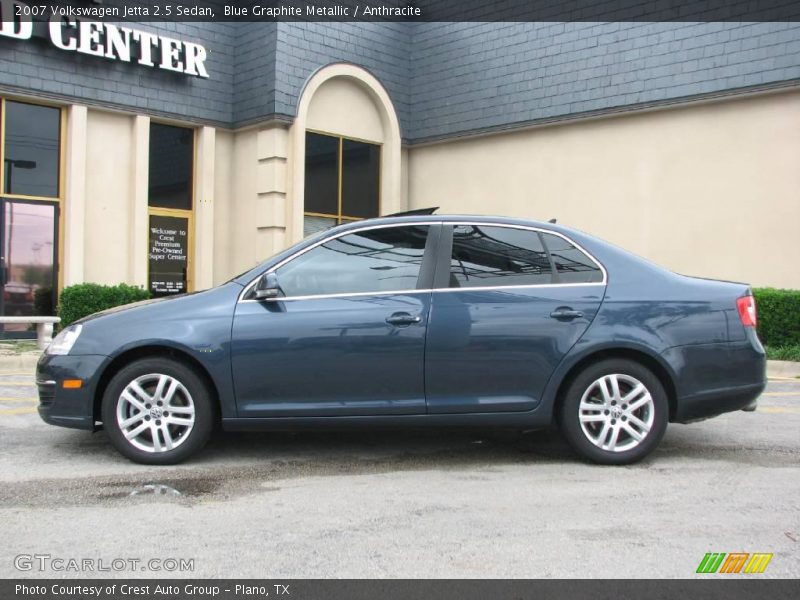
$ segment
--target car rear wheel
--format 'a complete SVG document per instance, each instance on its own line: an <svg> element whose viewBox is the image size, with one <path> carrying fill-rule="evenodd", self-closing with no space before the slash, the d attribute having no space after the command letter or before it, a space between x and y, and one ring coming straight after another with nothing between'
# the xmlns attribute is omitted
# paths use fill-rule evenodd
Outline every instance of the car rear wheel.
<svg viewBox="0 0 800 600"><path fill-rule="evenodd" d="M174 464L180 462L201 449L207 441L213 428L214 412L210 393L204 380L192 369L180 362L166 358L151 358L133 362L122 369L113 377L106 390L102 405L103 424L111 442L118 451L131 460L145 464Z"/></svg>
<svg viewBox="0 0 800 600"><path fill-rule="evenodd" d="M559 415L561 429L568 442L578 453L594 462L602 464L630 464L642 459L655 449L665 432L668 420L668 400L662 384L651 371L639 363L625 359L609 359L592 364L578 374L567 389Z"/></svg>

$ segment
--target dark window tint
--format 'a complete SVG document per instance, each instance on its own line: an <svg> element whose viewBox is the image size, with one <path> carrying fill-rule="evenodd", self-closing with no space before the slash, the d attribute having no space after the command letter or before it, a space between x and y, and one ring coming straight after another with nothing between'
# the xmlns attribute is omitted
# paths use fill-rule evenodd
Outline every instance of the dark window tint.
<svg viewBox="0 0 800 600"><path fill-rule="evenodd" d="M404 226L369 230L333 239L299 256L277 270L278 281L286 296L297 296L397 291L415 289L421 266L428 230L428 226Z"/></svg>
<svg viewBox="0 0 800 600"><path fill-rule="evenodd" d="M350 217L369 218L378 216L379 198L379 190L380 146L344 139L342 147L342 215Z"/></svg>
<svg viewBox="0 0 800 600"><path fill-rule="evenodd" d="M177 127L153 123L150 127L149 158L149 206L155 207L190 210L192 208L193 148L194 130L187 128Z"/></svg>
<svg viewBox="0 0 800 600"><path fill-rule="evenodd" d="M60 109L7 101L5 119L4 193L45 197L58 197L60 130Z"/></svg>
<svg viewBox="0 0 800 600"><path fill-rule="evenodd" d="M552 282L552 272L550 263L539 234L535 231L501 227L470 225L454 226L450 274L450 287L473 287L547 284Z"/></svg>
<svg viewBox="0 0 800 600"><path fill-rule="evenodd" d="M339 138L312 133L306 133L305 193L305 212L338 215L338 160Z"/></svg>
<svg viewBox="0 0 800 600"><path fill-rule="evenodd" d="M560 283L583 283L602 282L603 277L602 272L596 263L592 260L582 251L563 238L552 234L542 234L555 265L557 276L556 280Z"/></svg>

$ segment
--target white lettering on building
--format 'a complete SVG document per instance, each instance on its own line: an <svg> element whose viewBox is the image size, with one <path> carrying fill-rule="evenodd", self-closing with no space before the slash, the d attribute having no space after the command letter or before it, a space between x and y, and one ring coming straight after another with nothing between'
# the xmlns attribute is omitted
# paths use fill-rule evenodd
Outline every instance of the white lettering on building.
<svg viewBox="0 0 800 600"><path fill-rule="evenodd" d="M149 33L108 23L68 17L53 9L49 17L49 37L52 44L61 50L75 52L157 68L204 78L209 77L205 64L208 55L204 45ZM46 17L25 4L16 0L0 0L0 36L21 40L30 40L33 36L34 25L32 16Z"/></svg>

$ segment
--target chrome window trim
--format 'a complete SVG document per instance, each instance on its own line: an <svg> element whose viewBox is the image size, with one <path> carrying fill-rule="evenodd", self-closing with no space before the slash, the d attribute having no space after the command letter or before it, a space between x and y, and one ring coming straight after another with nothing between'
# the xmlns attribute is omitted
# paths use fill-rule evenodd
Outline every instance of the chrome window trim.
<svg viewBox="0 0 800 600"><path fill-rule="evenodd" d="M602 272L602 282L564 283L535 284L500 286L485 286L461 288L438 288L369 292L361 292L297 296L267 299L266 302L277 302L316 299L362 297L427 293L483 291L497 291L533 288L607 286L608 276L604 265L582 246L567 236L559 232L534 226L504 223L496 223L477 220L443 221L420 221L374 225L349 230L324 238L284 259L270 269L260 274L247 284L239 295L237 302L261 302L265 300L248 299L244 298L263 275L276 271L288 262L321 245L343 236L365 231L392 227L413 226L449 225L453 226L468 225L511 228L550 234L560 237L585 254Z"/></svg>

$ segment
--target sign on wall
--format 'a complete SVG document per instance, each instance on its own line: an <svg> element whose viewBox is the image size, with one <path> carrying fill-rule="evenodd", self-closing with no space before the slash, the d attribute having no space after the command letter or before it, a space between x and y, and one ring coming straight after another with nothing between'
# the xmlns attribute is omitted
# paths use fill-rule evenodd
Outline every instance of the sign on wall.
<svg viewBox="0 0 800 600"><path fill-rule="evenodd" d="M150 215L149 230L149 289L154 296L184 293L187 291L188 257L189 242L188 235L189 222L188 218L156 215Z"/></svg>
<svg viewBox="0 0 800 600"><path fill-rule="evenodd" d="M73 52L196 76L203 78L209 78L205 65L207 54L205 47L200 44L176 39L106 22L100 22L67 16L52 5L30 6L17 0L0 0L0 36L21 40L32 40L35 26L47 26L47 36L52 45L62 50Z"/></svg>

